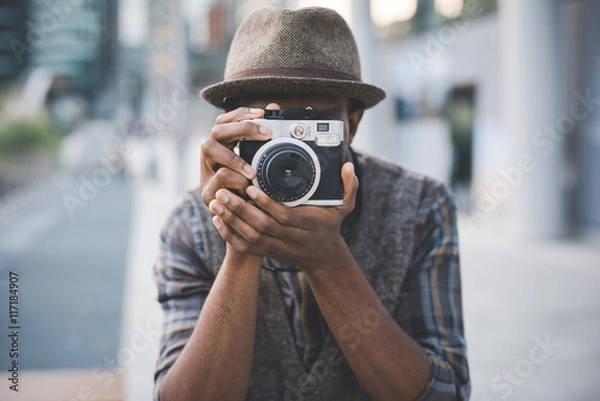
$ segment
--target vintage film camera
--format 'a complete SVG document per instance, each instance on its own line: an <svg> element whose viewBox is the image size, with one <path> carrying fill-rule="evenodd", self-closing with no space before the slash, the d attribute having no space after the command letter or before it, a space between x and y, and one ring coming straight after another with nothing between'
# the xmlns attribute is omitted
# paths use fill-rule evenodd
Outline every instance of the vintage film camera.
<svg viewBox="0 0 600 401"><path fill-rule="evenodd" d="M311 108L305 109L266 110L264 118L251 121L269 127L273 132L272 139L264 141L243 140L239 142L239 155L256 169L257 175L253 180L253 184L261 189L272 198L290 207L301 205L335 206L343 204L343 184L341 178L341 170L344 160L344 130L343 121L335 120L320 120ZM304 119L300 119L297 110L305 112Z"/></svg>

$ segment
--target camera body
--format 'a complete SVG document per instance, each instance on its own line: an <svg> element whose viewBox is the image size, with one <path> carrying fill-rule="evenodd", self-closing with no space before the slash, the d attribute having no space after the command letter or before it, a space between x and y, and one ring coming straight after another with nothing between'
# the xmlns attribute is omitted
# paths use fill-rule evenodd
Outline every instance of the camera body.
<svg viewBox="0 0 600 401"><path fill-rule="evenodd" d="M335 206L343 204L343 184L341 178L341 170L344 160L344 128L343 121L335 120L284 120L275 113L269 113L268 118L252 120L254 122L269 127L273 133L271 139L266 141L243 140L239 141L239 155L256 169L257 175L253 180L253 185L259 187L272 198L290 207L301 205Z"/></svg>

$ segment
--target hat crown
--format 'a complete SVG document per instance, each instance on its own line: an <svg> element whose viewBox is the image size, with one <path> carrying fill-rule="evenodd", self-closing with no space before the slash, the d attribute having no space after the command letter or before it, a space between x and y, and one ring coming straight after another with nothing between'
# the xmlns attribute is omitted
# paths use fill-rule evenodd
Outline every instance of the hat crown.
<svg viewBox="0 0 600 401"><path fill-rule="evenodd" d="M318 73L336 74L352 80L360 81L361 77L360 61L357 46L351 31L345 20L335 10L319 7L312 7L295 10L283 9L266 9L255 11L242 22L233 39L228 56L224 75L226 80L262 74L266 71L277 70L287 70L285 75L293 76L297 73L302 76Z"/></svg>

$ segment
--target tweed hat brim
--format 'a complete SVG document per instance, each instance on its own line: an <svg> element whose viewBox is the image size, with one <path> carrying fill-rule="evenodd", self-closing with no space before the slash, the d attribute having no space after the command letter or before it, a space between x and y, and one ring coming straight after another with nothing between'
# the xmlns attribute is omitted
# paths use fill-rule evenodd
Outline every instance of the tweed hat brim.
<svg viewBox="0 0 600 401"><path fill-rule="evenodd" d="M218 108L224 108L223 98L236 98L245 96L266 95L321 95L340 96L360 101L365 109L371 108L386 97L385 91L376 86L359 81L308 77L290 77L275 76L271 77L255 77L227 80L208 86L201 91L202 98Z"/></svg>

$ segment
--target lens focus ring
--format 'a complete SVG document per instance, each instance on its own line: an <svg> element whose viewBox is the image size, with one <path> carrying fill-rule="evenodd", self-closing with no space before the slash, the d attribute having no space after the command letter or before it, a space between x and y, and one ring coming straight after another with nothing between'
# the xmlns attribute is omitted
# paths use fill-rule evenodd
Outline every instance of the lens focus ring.
<svg viewBox="0 0 600 401"><path fill-rule="evenodd" d="M252 163L258 174L253 181L254 185L258 186L272 198L289 206L295 206L303 203L311 197L318 186L320 179L320 166L318 158L313 150L304 142L288 138L277 138L263 145L255 155Z"/></svg>

